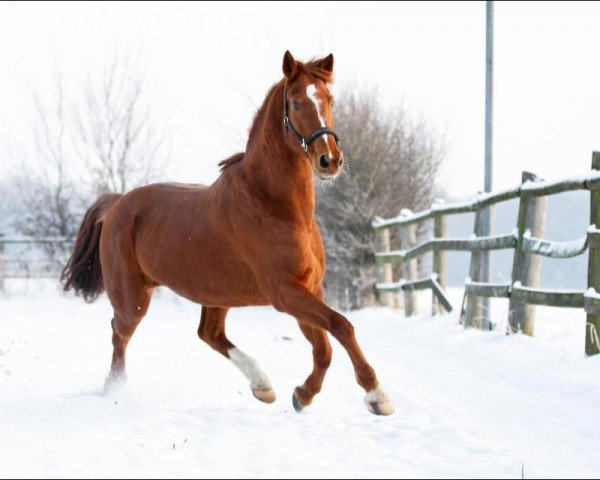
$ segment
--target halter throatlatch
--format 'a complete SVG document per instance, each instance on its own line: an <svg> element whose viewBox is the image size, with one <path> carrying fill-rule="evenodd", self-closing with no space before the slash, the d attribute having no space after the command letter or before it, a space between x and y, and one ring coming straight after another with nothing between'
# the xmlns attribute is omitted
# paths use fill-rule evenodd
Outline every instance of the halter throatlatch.
<svg viewBox="0 0 600 480"><path fill-rule="evenodd" d="M338 135L331 128L324 127L317 129L306 138L305 138L297 131L289 120L288 111L288 102L285 87L283 98L284 103L283 110L284 116L283 120L284 124L284 128L292 132L292 133L299 142L304 152L307 152L309 145L315 141L319 137L326 134L332 135L336 140L338 146L340 146L340 141Z"/></svg>

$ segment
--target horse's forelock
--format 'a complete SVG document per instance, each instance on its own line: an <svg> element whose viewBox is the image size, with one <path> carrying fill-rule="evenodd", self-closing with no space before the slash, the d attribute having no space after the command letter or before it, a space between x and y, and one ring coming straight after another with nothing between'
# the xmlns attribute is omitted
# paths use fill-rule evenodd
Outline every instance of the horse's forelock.
<svg viewBox="0 0 600 480"><path fill-rule="evenodd" d="M305 63L298 62L298 68L299 72L310 77L329 83L333 82L333 73L320 67L322 59L313 59Z"/></svg>

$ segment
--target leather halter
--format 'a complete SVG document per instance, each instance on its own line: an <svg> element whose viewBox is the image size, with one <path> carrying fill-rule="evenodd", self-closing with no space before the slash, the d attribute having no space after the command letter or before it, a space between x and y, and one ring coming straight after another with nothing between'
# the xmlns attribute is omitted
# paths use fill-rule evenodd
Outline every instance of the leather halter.
<svg viewBox="0 0 600 480"><path fill-rule="evenodd" d="M289 119L288 112L288 101L285 87L284 86L283 99L284 102L283 111L284 116L283 121L285 129L291 131L299 142L304 152L307 152L309 145L315 141L320 136L328 134L333 136L336 140L338 146L340 146L340 141L338 135L331 128L324 127L317 129L306 138L303 137L294 127Z"/></svg>

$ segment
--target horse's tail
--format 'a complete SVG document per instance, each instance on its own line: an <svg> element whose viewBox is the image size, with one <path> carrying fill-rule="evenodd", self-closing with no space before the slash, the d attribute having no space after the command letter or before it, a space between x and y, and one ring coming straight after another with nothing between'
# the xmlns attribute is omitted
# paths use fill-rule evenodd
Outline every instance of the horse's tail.
<svg viewBox="0 0 600 480"><path fill-rule="evenodd" d="M104 287L99 252L99 242L102 229L102 217L123 195L107 193L101 195L85 214L77 236L72 254L62 271L60 280L64 287L64 292L74 288L76 294L81 294L86 302L92 302L104 291Z"/></svg>

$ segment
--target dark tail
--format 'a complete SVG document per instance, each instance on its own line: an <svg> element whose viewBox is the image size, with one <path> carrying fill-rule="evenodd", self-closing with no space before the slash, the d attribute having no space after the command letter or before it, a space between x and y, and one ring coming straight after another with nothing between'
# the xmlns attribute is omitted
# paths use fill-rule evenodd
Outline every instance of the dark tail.
<svg viewBox="0 0 600 480"><path fill-rule="evenodd" d="M77 295L81 294L86 302L92 302L104 291L104 287L99 252L99 242L102 229L101 217L115 204L122 195L118 194L107 193L101 195L93 205L89 208L84 217L77 236L72 254L62 271L60 280L64 287L64 291L74 289Z"/></svg>

